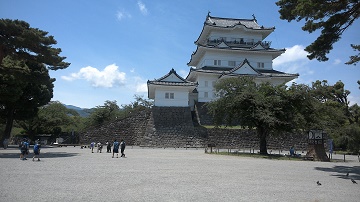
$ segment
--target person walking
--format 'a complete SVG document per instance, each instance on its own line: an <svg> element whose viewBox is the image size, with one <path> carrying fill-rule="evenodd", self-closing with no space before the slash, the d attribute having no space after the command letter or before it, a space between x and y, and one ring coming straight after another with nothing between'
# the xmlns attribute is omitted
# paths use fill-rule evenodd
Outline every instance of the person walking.
<svg viewBox="0 0 360 202"><path fill-rule="evenodd" d="M100 153L103 151L102 150L102 146L101 142L98 142L97 145L97 153L101 152Z"/></svg>
<svg viewBox="0 0 360 202"><path fill-rule="evenodd" d="M126 146L126 144L124 140L122 138L120 145L121 153L121 157L125 157L124 151Z"/></svg>
<svg viewBox="0 0 360 202"><path fill-rule="evenodd" d="M20 153L20 159L23 160L27 160L27 158L26 157L29 152L28 153L29 145L25 137L19 146L20 146L21 155Z"/></svg>
<svg viewBox="0 0 360 202"><path fill-rule="evenodd" d="M37 140L33 148L34 155L32 159L34 162L35 158L37 158L39 162L40 160L39 156L40 154L40 144Z"/></svg>
<svg viewBox="0 0 360 202"><path fill-rule="evenodd" d="M113 145L113 153L112 158L114 158L114 154L116 153L118 159L119 148L119 144L120 145L118 141L115 139Z"/></svg>
<svg viewBox="0 0 360 202"><path fill-rule="evenodd" d="M95 153L93 151L95 146L95 142L91 142L90 147L92 153Z"/></svg>
<svg viewBox="0 0 360 202"><path fill-rule="evenodd" d="M107 153L111 153L111 143L107 141L106 143L107 147Z"/></svg>

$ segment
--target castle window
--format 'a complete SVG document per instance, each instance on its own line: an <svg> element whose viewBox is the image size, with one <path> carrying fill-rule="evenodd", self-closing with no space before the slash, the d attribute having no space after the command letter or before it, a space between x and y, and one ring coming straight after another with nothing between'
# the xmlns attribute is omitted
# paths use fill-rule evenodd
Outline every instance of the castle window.
<svg viewBox="0 0 360 202"><path fill-rule="evenodd" d="M208 81L205 81L205 87L208 87Z"/></svg>
<svg viewBox="0 0 360 202"><path fill-rule="evenodd" d="M167 93L169 92L165 93L165 99L174 99L174 93Z"/></svg>
<svg viewBox="0 0 360 202"><path fill-rule="evenodd" d="M221 65L221 60L214 60L214 65L219 66Z"/></svg>
<svg viewBox="0 0 360 202"><path fill-rule="evenodd" d="M257 65L258 68L264 68L264 63L262 62L258 62Z"/></svg>
<svg viewBox="0 0 360 202"><path fill-rule="evenodd" d="M235 61L228 61L228 66L235 67L236 64Z"/></svg>
<svg viewBox="0 0 360 202"><path fill-rule="evenodd" d="M208 98L208 92L204 92L204 97L207 98Z"/></svg>

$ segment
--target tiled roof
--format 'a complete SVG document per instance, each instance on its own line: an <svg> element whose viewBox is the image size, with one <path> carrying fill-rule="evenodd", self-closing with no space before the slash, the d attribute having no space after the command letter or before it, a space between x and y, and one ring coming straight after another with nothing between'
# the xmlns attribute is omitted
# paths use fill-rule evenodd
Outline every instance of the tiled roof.
<svg viewBox="0 0 360 202"><path fill-rule="evenodd" d="M219 67L205 66L201 68L195 69L196 68L191 68L190 71L200 72L205 73L211 73L223 75L238 75L233 73L234 72L242 66L247 62L246 58L242 64L238 66L233 68L223 67ZM259 73L258 76L262 76L279 77L286 77L299 76L299 74L292 74L281 72L276 70L272 70L258 69L253 68L255 71Z"/></svg>
<svg viewBox="0 0 360 202"><path fill-rule="evenodd" d="M148 84L159 85L179 86L195 86L199 85L197 83L188 81L184 79L180 76L178 75L174 69L171 69L169 72L169 73L158 79L156 79L152 81L148 80L147 82ZM162 81L171 75L172 74L173 74L181 80L183 82L167 81Z"/></svg>
<svg viewBox="0 0 360 202"><path fill-rule="evenodd" d="M291 76L299 76L299 74L294 74L286 73L275 70L269 70L261 69L257 69L257 71L265 75L277 76L279 77L286 76L284 77Z"/></svg>
<svg viewBox="0 0 360 202"><path fill-rule="evenodd" d="M213 17L209 15L208 15L205 22L206 25L222 27L233 27L238 25L242 25L249 29L260 29L258 30L265 29L274 29L274 27L268 28L263 27L258 24L255 18L253 19L241 19L229 18Z"/></svg>
<svg viewBox="0 0 360 202"><path fill-rule="evenodd" d="M149 81L146 83L156 85L176 86L197 86L198 84L194 82L176 82L160 81Z"/></svg>
<svg viewBox="0 0 360 202"><path fill-rule="evenodd" d="M258 49L254 49L258 44L257 42L257 44L251 47L235 47L231 46L225 47L220 47L216 45L199 44L197 45L199 46L208 48L223 49L240 50L246 51L261 52L259 51L274 52L285 51L285 49L278 49L270 48ZM226 44L225 41L224 43ZM193 53L194 54L197 52Z"/></svg>

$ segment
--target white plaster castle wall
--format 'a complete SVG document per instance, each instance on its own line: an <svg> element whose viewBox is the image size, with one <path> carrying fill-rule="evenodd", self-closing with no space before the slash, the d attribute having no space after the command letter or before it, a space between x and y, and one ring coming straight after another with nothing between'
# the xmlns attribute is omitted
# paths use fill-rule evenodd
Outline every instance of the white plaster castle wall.
<svg viewBox="0 0 360 202"><path fill-rule="evenodd" d="M221 30L216 30L212 31L209 37L211 39L217 39L221 37L226 37L226 41L230 41L234 38L243 38L245 42L255 41L253 42L261 41L263 40L261 34L250 33L248 32L244 32L244 29L240 28L236 28L234 29L228 30L230 29L219 31Z"/></svg>
<svg viewBox="0 0 360 202"><path fill-rule="evenodd" d="M189 94L188 89L184 89L168 88L165 87L163 88L160 87L155 90L155 97L154 101L155 101L154 105L157 106L176 106L180 107L189 106ZM174 93L174 99L165 99L165 93Z"/></svg>
<svg viewBox="0 0 360 202"><path fill-rule="evenodd" d="M214 84L218 79L219 78L215 75L205 74L200 74L197 81L199 85L198 86L197 88L198 92L198 101L201 102L208 102L214 99L214 90L213 86ZM206 98L205 92L207 92L207 96Z"/></svg>
<svg viewBox="0 0 360 202"><path fill-rule="evenodd" d="M264 68L260 68L262 69L266 69L271 70L272 68L272 56L268 54L254 53L236 53L228 51L220 50L209 50L204 56L199 63L200 65L195 68L200 68L204 66L212 66L216 67L214 64L214 60L221 60L221 65L219 66L226 67L231 67L233 66L228 66L228 61L235 61L236 63L235 67L236 66L240 65L246 58L252 66L256 69L257 69L257 63L260 62L264 63Z"/></svg>

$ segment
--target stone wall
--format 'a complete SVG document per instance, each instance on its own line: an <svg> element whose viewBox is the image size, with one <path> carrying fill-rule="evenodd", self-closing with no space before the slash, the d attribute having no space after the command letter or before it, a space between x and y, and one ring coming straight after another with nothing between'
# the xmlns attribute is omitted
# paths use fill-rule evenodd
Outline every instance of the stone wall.
<svg viewBox="0 0 360 202"><path fill-rule="evenodd" d="M207 134L208 138L206 140L207 144L215 144L218 148L246 149L253 148L256 150L258 150L260 146L259 143L259 139L256 133L256 130L232 129L222 129L214 128L212 129L207 129ZM297 151L298 150L306 151L307 147L307 134L294 134L288 133L286 134L281 134L271 135L267 138L267 142L268 150L289 150L290 147L294 147Z"/></svg>
<svg viewBox="0 0 360 202"><path fill-rule="evenodd" d="M196 102L195 105L195 111L197 119L200 125L213 125L213 120L211 115L209 114L204 102Z"/></svg>
<svg viewBox="0 0 360 202"><path fill-rule="evenodd" d="M200 138L197 138L198 134L195 132L191 111L189 107L153 107L151 116L148 124L147 129L142 142L142 146L159 147L201 147L203 144Z"/></svg>
<svg viewBox="0 0 360 202"><path fill-rule="evenodd" d="M80 144L89 144L94 141L95 142L99 141L103 144L108 141L113 142L114 139L120 140L123 139L127 142L127 145L140 145L146 130L148 121L150 118L151 110L145 110L136 112L123 119L118 120L98 127L93 128L89 128L85 133L80 134Z"/></svg>
<svg viewBox="0 0 360 202"><path fill-rule="evenodd" d="M247 149L252 148L256 150L259 148L259 140L254 130L232 129L220 129L216 128L208 129L201 126L195 127L192 118L190 108L186 107L152 107L154 108L135 113L128 117L108 124L100 127L89 129L87 132L80 135L80 142L83 144L88 144L93 141L100 141L104 143L107 141L113 141L113 139L124 139L128 145L155 147L192 147L201 148L205 147L209 144L215 144L218 148ZM269 136L267 141L269 150L281 149L286 150L293 146L298 150L306 150L307 144L307 134L277 134L279 135Z"/></svg>

